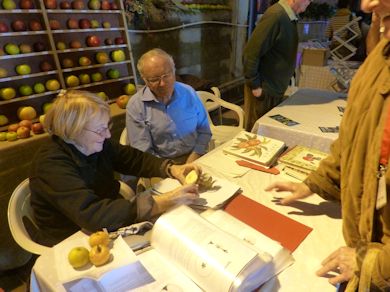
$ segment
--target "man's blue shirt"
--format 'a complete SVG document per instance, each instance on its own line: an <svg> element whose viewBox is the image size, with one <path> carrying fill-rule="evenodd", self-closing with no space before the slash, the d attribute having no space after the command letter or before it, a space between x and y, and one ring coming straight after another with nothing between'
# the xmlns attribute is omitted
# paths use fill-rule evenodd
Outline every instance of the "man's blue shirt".
<svg viewBox="0 0 390 292"><path fill-rule="evenodd" d="M130 100L127 105L126 124L127 132L130 145L136 148L153 154L160 157L169 158L173 158L193 152L200 154L204 154L207 150L211 135L210 127L208 122L207 113L200 99L193 88L185 84L179 82L175 82L174 91L169 104L165 105L156 99L150 89L146 86L137 92Z"/></svg>

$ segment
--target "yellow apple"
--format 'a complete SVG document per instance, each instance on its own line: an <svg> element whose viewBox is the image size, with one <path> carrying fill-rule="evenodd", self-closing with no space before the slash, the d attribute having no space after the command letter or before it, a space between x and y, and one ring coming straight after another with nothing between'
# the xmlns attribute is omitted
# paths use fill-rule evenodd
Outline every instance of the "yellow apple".
<svg viewBox="0 0 390 292"><path fill-rule="evenodd" d="M128 83L128 84L124 86L123 91L124 89L125 94L130 95L132 95L136 93L136 88L134 84L132 83Z"/></svg>
<svg viewBox="0 0 390 292"><path fill-rule="evenodd" d="M17 111L17 115L20 120L32 120L36 118L37 114L36 110L33 107L29 106L21 106Z"/></svg>
<svg viewBox="0 0 390 292"><path fill-rule="evenodd" d="M89 239L89 243L91 247L98 245L109 245L110 241L108 233L104 231L98 231L90 235Z"/></svg>
<svg viewBox="0 0 390 292"><path fill-rule="evenodd" d="M39 121L43 126L44 124L45 114L41 115L39 117Z"/></svg>
<svg viewBox="0 0 390 292"><path fill-rule="evenodd" d="M185 183L188 184L195 184L198 180L198 175L196 171L194 170L190 171L186 176L185 179Z"/></svg>
<svg viewBox="0 0 390 292"><path fill-rule="evenodd" d="M103 265L109 261L111 256L110 251L108 246L99 244L92 247L89 253L89 258L90 262L96 266L100 266Z"/></svg>
<svg viewBox="0 0 390 292"><path fill-rule="evenodd" d="M87 248L79 246L80 247L76 247L72 248L68 254L68 260L72 267L76 268L80 268L88 264L89 260L89 252Z"/></svg>

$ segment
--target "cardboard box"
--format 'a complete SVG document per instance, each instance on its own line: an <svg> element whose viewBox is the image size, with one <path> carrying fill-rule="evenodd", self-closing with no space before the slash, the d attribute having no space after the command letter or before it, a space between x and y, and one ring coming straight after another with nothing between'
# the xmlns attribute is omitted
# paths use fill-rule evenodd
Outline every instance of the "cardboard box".
<svg viewBox="0 0 390 292"><path fill-rule="evenodd" d="M327 65L327 61L329 57L329 49L319 48L304 48L302 54L302 65L317 66L323 66Z"/></svg>

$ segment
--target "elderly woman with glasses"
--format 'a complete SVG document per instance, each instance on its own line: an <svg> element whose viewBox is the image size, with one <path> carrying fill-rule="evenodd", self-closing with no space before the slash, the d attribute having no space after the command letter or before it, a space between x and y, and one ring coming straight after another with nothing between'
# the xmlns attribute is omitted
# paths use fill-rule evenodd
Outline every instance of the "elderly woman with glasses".
<svg viewBox="0 0 390 292"><path fill-rule="evenodd" d="M198 196L197 185L186 185L178 188L171 192L156 196L146 192L137 195L131 200L124 199L119 193L120 186L114 175L114 171L126 174L145 177L158 176L163 177L172 176L184 182L184 175L193 169L200 173L200 168L194 165L173 165L170 160L158 158L128 146L123 146L110 139L110 110L108 104L96 95L85 91L68 91L59 94L45 118L44 125L51 137L48 143L42 146L34 158L30 177L31 203L36 221L39 228L34 239L43 244L50 246L55 244L81 229L92 232L106 228L110 231L138 222L151 219L175 205L192 203Z"/></svg>

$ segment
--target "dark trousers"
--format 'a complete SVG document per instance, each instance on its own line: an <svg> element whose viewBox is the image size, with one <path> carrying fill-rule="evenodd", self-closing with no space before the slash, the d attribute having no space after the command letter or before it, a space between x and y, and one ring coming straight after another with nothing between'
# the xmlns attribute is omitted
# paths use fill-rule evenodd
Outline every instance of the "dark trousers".
<svg viewBox="0 0 390 292"><path fill-rule="evenodd" d="M284 96L272 96L264 92L262 94L260 97L253 96L252 91L246 84L244 87L244 101L245 123L245 128L247 131L251 131L256 121L262 116L276 106L282 102Z"/></svg>

